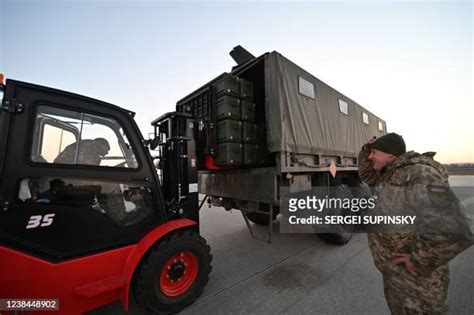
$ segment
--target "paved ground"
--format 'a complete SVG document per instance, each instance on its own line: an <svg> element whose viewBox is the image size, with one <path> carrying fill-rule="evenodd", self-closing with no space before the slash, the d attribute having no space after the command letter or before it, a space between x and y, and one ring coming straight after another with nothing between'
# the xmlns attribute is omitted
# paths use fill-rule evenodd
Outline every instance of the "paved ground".
<svg viewBox="0 0 474 315"><path fill-rule="evenodd" d="M212 275L204 293L196 303L184 310L182 314L272 314L276 313L307 314L389 314L383 295L380 275L373 265L367 245L366 235L356 234L349 244L341 247L325 244L311 235L301 234L278 234L278 221L274 225L275 232L272 245L251 239L240 213L236 211L229 213L219 208L208 209L204 207L202 221L202 233L211 245L214 258ZM474 302L471 295L474 290L474 248L470 248L451 263L452 279L449 295L450 314L474 314ZM123 313L118 302L93 313L100 314L119 314ZM130 314L141 314L133 305ZM265 233L264 228L258 227L256 232Z"/></svg>
<svg viewBox="0 0 474 315"><path fill-rule="evenodd" d="M202 210L202 233L211 245L214 261L210 280L202 296L191 306L184 310L182 314L272 314L277 313L300 314L389 314L383 295L381 276L375 268L367 246L366 235L362 234L355 235L350 243L341 247L325 244L312 235L302 234L280 234L278 220L274 225L275 234L271 245L252 239L239 211L227 212L221 208L208 209L205 205ZM451 263L451 283L449 295L450 314L474 314L474 249L470 248ZM123 314L119 303L115 303L94 312L94 314ZM133 304L130 314L141 314ZM264 233L264 227L257 227L257 232Z"/></svg>

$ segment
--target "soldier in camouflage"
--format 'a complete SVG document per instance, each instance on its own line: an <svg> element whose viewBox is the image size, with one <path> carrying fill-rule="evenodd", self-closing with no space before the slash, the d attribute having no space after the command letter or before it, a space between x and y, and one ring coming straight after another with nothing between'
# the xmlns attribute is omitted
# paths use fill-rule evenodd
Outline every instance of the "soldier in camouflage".
<svg viewBox="0 0 474 315"><path fill-rule="evenodd" d="M444 314L447 310L446 300L449 283L448 261L473 244L473 236L459 206L460 204L448 185L448 173L444 167L433 159L434 154L430 152L426 155L413 152L406 152L405 145L402 137L394 133L390 133L379 138L369 140L363 147L359 155L359 177L370 186L374 186L377 192L376 207L377 215L409 214L416 215L416 225L389 229L368 230L368 242L376 266L383 275L384 292L391 314Z"/></svg>
<svg viewBox="0 0 474 315"><path fill-rule="evenodd" d="M67 164L75 164L96 165L100 165L103 156L107 155L110 149L110 146L107 140L103 138L97 138L93 140L89 139L81 140L68 146L58 155L54 161L54 163Z"/></svg>

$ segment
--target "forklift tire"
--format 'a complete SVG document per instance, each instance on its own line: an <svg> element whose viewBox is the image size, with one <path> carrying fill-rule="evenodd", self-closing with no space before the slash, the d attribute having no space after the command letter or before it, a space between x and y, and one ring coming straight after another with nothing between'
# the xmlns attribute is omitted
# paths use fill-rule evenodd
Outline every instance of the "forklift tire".
<svg viewBox="0 0 474 315"><path fill-rule="evenodd" d="M350 241L352 237L352 233L316 233L317 237L322 240L328 243L337 245L341 245L341 246L346 244Z"/></svg>
<svg viewBox="0 0 474 315"><path fill-rule="evenodd" d="M151 250L137 270L133 288L134 297L139 307L151 314L163 314L176 313L192 303L202 294L204 286L207 284L212 267L211 265L212 257L209 247L206 242L196 231L184 230L167 237Z"/></svg>

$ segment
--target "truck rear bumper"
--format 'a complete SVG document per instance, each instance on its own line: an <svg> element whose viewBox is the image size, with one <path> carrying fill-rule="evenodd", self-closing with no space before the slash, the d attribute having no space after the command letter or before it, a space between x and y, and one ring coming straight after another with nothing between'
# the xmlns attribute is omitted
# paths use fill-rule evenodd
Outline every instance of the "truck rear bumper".
<svg viewBox="0 0 474 315"><path fill-rule="evenodd" d="M219 171L200 171L198 175L199 189L199 193L205 194L211 196L266 203L273 204L278 204L278 196L277 173L276 168L271 167L269 168L259 168Z"/></svg>

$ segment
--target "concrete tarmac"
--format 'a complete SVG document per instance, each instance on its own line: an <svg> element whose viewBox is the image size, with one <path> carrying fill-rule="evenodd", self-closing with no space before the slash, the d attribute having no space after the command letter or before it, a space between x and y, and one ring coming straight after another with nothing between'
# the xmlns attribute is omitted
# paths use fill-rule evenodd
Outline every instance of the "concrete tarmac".
<svg viewBox="0 0 474 315"><path fill-rule="evenodd" d="M240 212L235 210L228 212L221 208L207 208L206 204L201 210L201 233L210 244L213 256L213 269L203 295L192 305L183 310L181 314L273 314L277 313L292 314L390 314L383 294L381 274L375 268L367 244L366 234L356 234L346 246L338 246L326 244L310 234L279 234L279 219L273 223L274 232L272 245L252 239ZM451 262L451 282L449 294L449 314L474 314L474 246ZM115 302L89 314L125 314L119 302ZM258 234L265 236L266 228L252 224ZM142 314L133 302L128 314Z"/></svg>

